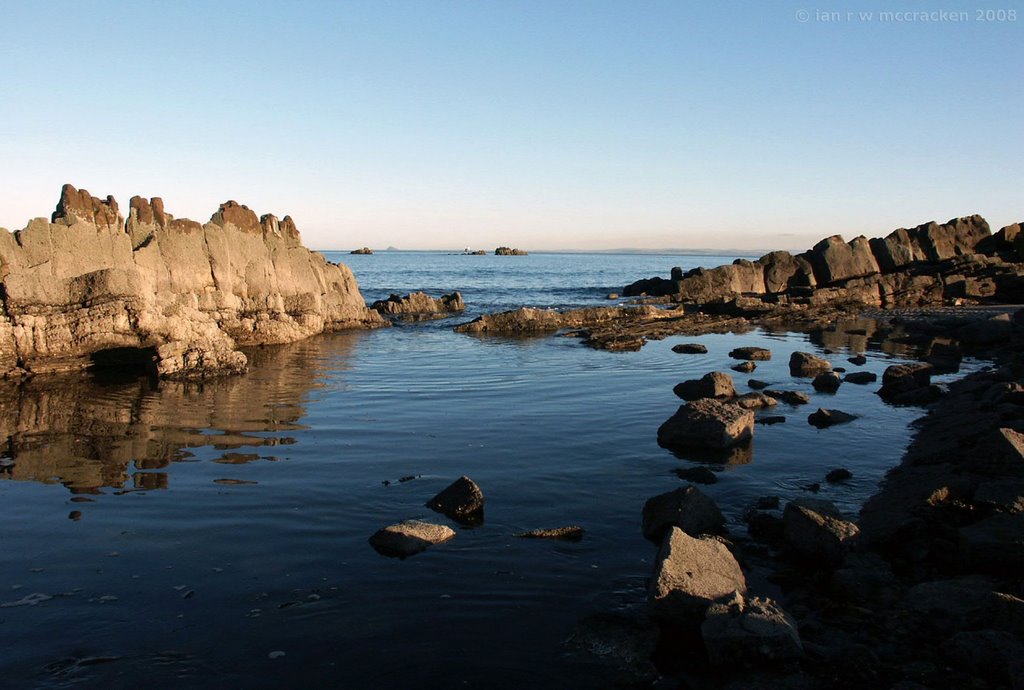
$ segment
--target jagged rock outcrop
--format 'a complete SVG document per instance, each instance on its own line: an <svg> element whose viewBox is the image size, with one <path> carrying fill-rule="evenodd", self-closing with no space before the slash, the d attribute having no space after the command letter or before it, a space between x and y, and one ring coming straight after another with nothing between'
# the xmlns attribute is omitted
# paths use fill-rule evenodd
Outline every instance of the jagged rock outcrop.
<svg viewBox="0 0 1024 690"><path fill-rule="evenodd" d="M433 298L422 292L413 292L403 297L397 294L392 294L385 300L379 300L373 303L370 308L385 316L391 317L402 320L418 320L442 318L451 314L464 312L465 305L460 292L454 292L437 298Z"/></svg>
<svg viewBox="0 0 1024 690"><path fill-rule="evenodd" d="M495 249L495 255L500 256L524 256L528 254L528 252L524 250L516 248L511 248L506 246L502 246Z"/></svg>
<svg viewBox="0 0 1024 690"><path fill-rule="evenodd" d="M731 264L708 269L698 268L685 273L679 268L672 269L671 280L658 277L636 281L622 290L625 296L661 296L681 302L716 306L719 310L756 313L780 304L819 306L840 301L880 307L935 305L959 299L1016 302L1024 298L1024 237L1017 223L992 234L985 219L976 215L939 224L932 222L910 229L897 229L884 238L867 239L861 235L847 243L839 234L825 238L808 251L796 256L784 251L771 252L752 262L740 258Z"/></svg>
<svg viewBox="0 0 1024 690"><path fill-rule="evenodd" d="M386 323L365 305L352 272L303 247L291 217L261 216L235 201L225 202L205 225L166 214L161 198L132 197L126 222L112 196L103 201L66 184L50 222L38 217L18 232L0 231L0 276L4 309L0 321L0 374L58 371L88 367L100 358L117 364L118 355L149 359L155 373L164 378L197 378L245 370L246 360L238 346L291 342L327 330L381 326Z"/></svg>

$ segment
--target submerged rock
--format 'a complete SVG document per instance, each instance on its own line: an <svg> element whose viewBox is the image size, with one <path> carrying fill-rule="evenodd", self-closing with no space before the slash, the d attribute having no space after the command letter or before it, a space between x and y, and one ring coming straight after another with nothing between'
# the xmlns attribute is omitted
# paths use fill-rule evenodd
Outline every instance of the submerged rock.
<svg viewBox="0 0 1024 690"><path fill-rule="evenodd" d="M833 410L820 408L815 412L808 416L808 423L819 428L825 428L833 425L850 422L858 418L857 416L837 410Z"/></svg>
<svg viewBox="0 0 1024 690"><path fill-rule="evenodd" d="M423 551L431 546L449 541L455 537L455 533L450 527L414 520L409 520L385 527L375 533L369 539L371 546L380 553L385 556L404 558Z"/></svg>
<svg viewBox="0 0 1024 690"><path fill-rule="evenodd" d="M708 352L707 347L699 343L684 343L675 345L671 348L673 352L681 354L704 354Z"/></svg>
<svg viewBox="0 0 1024 690"><path fill-rule="evenodd" d="M717 483L718 479L716 473L706 467L695 467L691 468L678 468L673 471L679 478L697 484L712 484Z"/></svg>
<svg viewBox="0 0 1024 690"><path fill-rule="evenodd" d="M701 399L689 403L680 407L674 415L661 425L658 430L658 442L662 447L685 450L689 448L725 448L736 445L752 436L754 417L753 412L732 404L710 399Z"/></svg>
<svg viewBox="0 0 1024 690"><path fill-rule="evenodd" d="M680 528L672 527L664 539L657 557L655 569L648 592L648 605L652 617L680 623L700 621L710 604L717 599L735 592L746 593L746 580L738 563L724 543L712 537L693 538Z"/></svg>
<svg viewBox="0 0 1024 690"><path fill-rule="evenodd" d="M806 404L810 403L810 397L805 393L798 391L787 390L765 389L764 394L781 401L794 406Z"/></svg>
<svg viewBox="0 0 1024 690"><path fill-rule="evenodd" d="M484 505L484 497L480 488L473 480L466 476L462 476L427 502L426 506L437 512L459 521L470 523L482 522Z"/></svg>
<svg viewBox="0 0 1024 690"><path fill-rule="evenodd" d="M515 536L520 538L535 539L551 539L577 542L581 540L585 533L585 529L577 525L572 525L555 528L542 528L516 534Z"/></svg>

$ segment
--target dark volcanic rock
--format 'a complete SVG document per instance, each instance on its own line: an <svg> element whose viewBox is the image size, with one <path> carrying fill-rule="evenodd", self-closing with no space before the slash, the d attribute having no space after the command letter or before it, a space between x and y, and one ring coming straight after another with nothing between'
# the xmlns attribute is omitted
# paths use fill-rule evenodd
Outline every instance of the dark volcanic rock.
<svg viewBox="0 0 1024 690"><path fill-rule="evenodd" d="M687 486L653 497L646 502L643 509L642 531L645 537L657 542L661 541L669 527L678 527L692 536L721 532L724 526L724 518L715 502L694 486Z"/></svg>
<svg viewBox="0 0 1024 690"><path fill-rule="evenodd" d="M715 600L735 592L746 593L746 580L734 556L722 542L712 537L694 538L674 526L665 537L660 548L648 592L649 611L653 617L679 623L696 622L702 619L708 606Z"/></svg>
<svg viewBox="0 0 1024 690"><path fill-rule="evenodd" d="M729 352L729 356L735 359L762 361L766 361L771 359L771 351L764 348L752 346L746 346L737 348Z"/></svg>
<svg viewBox="0 0 1024 690"><path fill-rule="evenodd" d="M841 382L839 375L834 372L826 372L817 375L812 382L814 389L821 392L829 392L834 393L839 389Z"/></svg>
<svg viewBox="0 0 1024 690"><path fill-rule="evenodd" d="M711 399L700 399L684 405L658 429L658 442L660 446L671 449L686 450L690 448L725 448L736 445L752 436L754 413L735 405Z"/></svg>
<svg viewBox="0 0 1024 690"><path fill-rule="evenodd" d="M403 558L421 552L430 546L448 541L455 537L455 533L450 527L413 520L410 520L383 528L370 537L369 541L372 547L384 556Z"/></svg>
<svg viewBox="0 0 1024 690"><path fill-rule="evenodd" d="M708 352L707 347L699 343L684 343L675 345L671 348L673 352L683 354L704 354Z"/></svg>
<svg viewBox="0 0 1024 690"><path fill-rule="evenodd" d="M462 476L426 503L425 505L435 511L457 520L471 522L477 522L482 519L484 504L484 496L478 485L466 476Z"/></svg>
<svg viewBox="0 0 1024 690"><path fill-rule="evenodd" d="M871 372L859 371L861 372L853 372L845 375L843 380L849 383L861 385L871 383L877 381L877 375Z"/></svg>
<svg viewBox="0 0 1024 690"><path fill-rule="evenodd" d="M808 353L802 352L795 352L790 356L789 367L792 376L801 377L813 377L821 373L830 372L832 369L830 362L824 359Z"/></svg>
<svg viewBox="0 0 1024 690"><path fill-rule="evenodd" d="M731 376L723 372L710 372L698 380L690 380L679 383L673 388L673 392L679 397L685 400L690 401L706 398L716 398L723 399L735 397L736 393Z"/></svg>

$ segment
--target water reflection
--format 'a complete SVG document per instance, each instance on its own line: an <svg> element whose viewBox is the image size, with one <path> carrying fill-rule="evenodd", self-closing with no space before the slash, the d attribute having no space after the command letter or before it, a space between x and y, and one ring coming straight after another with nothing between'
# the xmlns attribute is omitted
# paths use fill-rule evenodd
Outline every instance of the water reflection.
<svg viewBox="0 0 1024 690"><path fill-rule="evenodd" d="M206 447L226 451L213 461L230 465L279 459L275 456L253 450L296 442L287 432L301 430L307 395L321 384L325 363L335 365L350 353L359 334L339 334L298 343L249 351L251 370L247 375L199 383L153 382L145 378L103 382L88 374L59 377L39 377L19 385L0 385L0 438L5 441L0 459L0 479L62 484L75 494L97 494L104 486L126 491L167 489L170 475L161 471L173 463L192 460L195 456L188 449Z"/></svg>

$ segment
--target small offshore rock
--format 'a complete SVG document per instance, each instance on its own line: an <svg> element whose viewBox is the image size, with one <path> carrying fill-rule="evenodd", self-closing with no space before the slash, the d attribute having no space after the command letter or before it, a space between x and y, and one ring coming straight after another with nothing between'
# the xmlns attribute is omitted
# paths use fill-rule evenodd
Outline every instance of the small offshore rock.
<svg viewBox="0 0 1024 690"><path fill-rule="evenodd" d="M812 385L816 391L823 392L836 392L842 383L837 373L831 372L818 374L813 380Z"/></svg>
<svg viewBox="0 0 1024 690"><path fill-rule="evenodd" d="M730 357L736 359L766 361L771 359L771 351L765 348L750 346L746 346L733 349L729 353Z"/></svg>
<svg viewBox="0 0 1024 690"><path fill-rule="evenodd" d="M795 352L790 356L789 367L792 376L801 377L813 377L821 373L828 372L832 369L830 362L824 359L809 353L801 352Z"/></svg>
<svg viewBox="0 0 1024 690"><path fill-rule="evenodd" d="M849 357L847 361L857 366L862 366L867 363L867 358L863 355L855 355L857 356Z"/></svg>
<svg viewBox="0 0 1024 690"><path fill-rule="evenodd" d="M371 546L381 554L391 557L404 558L422 552L431 546L449 541L455 537L455 532L450 528L446 526L414 520L409 520L385 527L373 534L369 540Z"/></svg>
<svg viewBox="0 0 1024 690"><path fill-rule="evenodd" d="M766 415L755 418L755 424L768 425L773 425L787 422L786 421L786 417L781 415Z"/></svg>
<svg viewBox="0 0 1024 690"><path fill-rule="evenodd" d="M673 389L674 394L685 400L691 401L706 398L717 398L722 399L734 397L736 394L732 378L729 374L717 371L708 373L700 379L684 381L676 385Z"/></svg>
<svg viewBox="0 0 1024 690"><path fill-rule="evenodd" d="M372 255L373 251L369 248L364 246L364 247L351 251L350 254L355 255Z"/></svg>
<svg viewBox="0 0 1024 690"><path fill-rule="evenodd" d="M716 473L705 467L695 467L691 468L678 468L674 470L675 474L681 479L698 484L715 484L718 480Z"/></svg>
<svg viewBox="0 0 1024 690"><path fill-rule="evenodd" d="M877 381L877 375L871 372L862 371L850 373L845 375L843 381L854 384L863 385Z"/></svg>
<svg viewBox="0 0 1024 690"><path fill-rule="evenodd" d="M435 511L457 520L477 522L482 516L484 505L484 496L478 485L467 476L462 476L427 502L426 506Z"/></svg>
<svg viewBox="0 0 1024 690"><path fill-rule="evenodd" d="M536 539L551 539L577 542L583 539L586 530L580 526L573 525L554 528L546 528L536 529L514 535L519 538Z"/></svg>
<svg viewBox="0 0 1024 690"><path fill-rule="evenodd" d="M711 662L716 665L767 661L776 662L800 658L804 654L796 623L793 618L771 599L755 597L748 599L737 591L730 597L710 605L707 610L705 619L701 626L701 634Z"/></svg>
<svg viewBox="0 0 1024 690"><path fill-rule="evenodd" d="M643 535L649 539L660 542L669 527L678 527L693 536L720 532L724 526L724 518L716 503L694 486L687 486L649 498L643 507L642 528Z"/></svg>
<svg viewBox="0 0 1024 690"><path fill-rule="evenodd" d="M844 468L837 468L828 472L825 478L828 483L837 483L851 479L853 475L850 471Z"/></svg>
<svg viewBox="0 0 1024 690"><path fill-rule="evenodd" d="M794 406L806 404L810 403L810 397L805 393L798 391L782 390L769 389L762 391L767 395L781 401Z"/></svg>
<svg viewBox="0 0 1024 690"><path fill-rule="evenodd" d="M768 387L769 383L767 382L755 379L748 379L748 386L755 390L762 390Z"/></svg>
<svg viewBox="0 0 1024 690"><path fill-rule="evenodd" d="M671 348L673 352L681 354L705 354L709 351L705 345L698 343L684 343L675 345Z"/></svg>
<svg viewBox="0 0 1024 690"><path fill-rule="evenodd" d="M777 399L760 392L751 392L738 397L732 400L733 403L745 409L762 409L777 406Z"/></svg>
<svg viewBox="0 0 1024 690"><path fill-rule="evenodd" d="M855 420L857 416L837 410L820 408L815 412L808 416L808 423L819 428L824 428L838 424L845 423Z"/></svg>
<svg viewBox="0 0 1024 690"><path fill-rule="evenodd" d="M756 368L756 364L752 361L744 361L744 362L734 365L731 368L736 371L742 373L749 373L753 372Z"/></svg>
<svg viewBox="0 0 1024 690"><path fill-rule="evenodd" d="M648 592L648 608L653 617L681 623L700 621L708 606L715 600L735 592L746 593L746 581L738 562L723 542L712 537L694 538L681 529L672 526L662 542Z"/></svg>
<svg viewBox="0 0 1024 690"><path fill-rule="evenodd" d="M750 438L753 433L754 413L734 405L712 399L701 399L689 403L680 407L675 414L659 427L657 435L659 445L668 449L685 450L695 447L717 449L731 447Z"/></svg>

